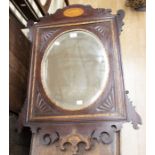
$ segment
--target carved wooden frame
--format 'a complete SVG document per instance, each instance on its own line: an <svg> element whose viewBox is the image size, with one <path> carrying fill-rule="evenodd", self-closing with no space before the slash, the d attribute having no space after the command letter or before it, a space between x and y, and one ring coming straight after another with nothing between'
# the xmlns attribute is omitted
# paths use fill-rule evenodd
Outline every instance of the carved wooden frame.
<svg viewBox="0 0 155 155"><path fill-rule="evenodd" d="M67 142L71 143L73 147L73 155L78 151L78 144L82 142L86 143L86 150L90 150L91 146L92 140L95 139L104 143L108 144L112 142L114 133L119 131L123 123L131 121L135 129L141 122L140 116L136 112L128 98L127 98L124 86L122 66L121 59L119 37L123 23L122 20L124 16L124 12L120 9L116 15L111 14L111 10L107 9L94 9L90 6L74 5L58 10L55 14L45 17L38 23L32 26L31 30L32 40L33 41L29 82L27 100L27 111L24 117L25 125L30 126L33 133L40 133L42 143L48 145L57 141L59 141L60 149L64 151L64 144ZM81 29L92 32L100 39L104 46L109 60L110 73L109 74L109 79L106 86L106 91L90 106L84 109L75 111L61 109L51 102L48 98L42 87L40 73L41 62L45 50L53 39L61 33L73 29ZM69 15L63 12L69 9L73 10L83 10Z"/></svg>

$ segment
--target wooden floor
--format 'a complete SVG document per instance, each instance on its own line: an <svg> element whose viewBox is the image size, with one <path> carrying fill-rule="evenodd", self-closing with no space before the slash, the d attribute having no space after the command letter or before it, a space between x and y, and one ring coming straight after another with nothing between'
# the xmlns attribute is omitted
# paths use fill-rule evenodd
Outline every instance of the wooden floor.
<svg viewBox="0 0 155 155"><path fill-rule="evenodd" d="M125 19L125 23L121 37L122 57L124 69L125 84L126 88L130 92L129 97L133 100L133 104L135 105L137 110L140 114L142 116L143 124L138 131L133 130L130 124L125 124L121 134L121 149L122 155L145 155L145 107L146 103L145 96L146 98L145 87L145 33L145 12L137 12L129 8L124 5L125 1L126 0L70 0L71 5L72 4L89 4L93 6L95 9L96 7L111 8L115 14L118 9L124 9L126 14Z"/></svg>

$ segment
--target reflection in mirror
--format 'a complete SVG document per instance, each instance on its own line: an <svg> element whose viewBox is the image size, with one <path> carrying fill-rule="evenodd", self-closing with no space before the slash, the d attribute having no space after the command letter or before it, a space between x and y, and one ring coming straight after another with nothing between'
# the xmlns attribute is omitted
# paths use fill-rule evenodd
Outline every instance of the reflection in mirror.
<svg viewBox="0 0 155 155"><path fill-rule="evenodd" d="M75 30L73 31L69 31L62 34L53 41L50 45L45 52L42 62L41 67L41 77L43 86L48 98L58 106L64 109L71 110L77 110L82 109L94 103L95 100L100 96L104 89L108 78L109 69L107 56L104 48L102 44L98 38L93 34L89 32L80 30Z"/></svg>

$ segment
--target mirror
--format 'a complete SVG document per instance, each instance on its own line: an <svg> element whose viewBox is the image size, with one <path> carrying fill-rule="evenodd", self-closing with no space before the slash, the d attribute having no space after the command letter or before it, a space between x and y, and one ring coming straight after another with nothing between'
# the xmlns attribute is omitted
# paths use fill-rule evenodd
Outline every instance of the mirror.
<svg viewBox="0 0 155 155"><path fill-rule="evenodd" d="M105 86L107 82L109 70L109 65L107 55L102 43L97 37L97 36L92 33L88 31L82 30L74 30L72 31L68 31L61 34L53 41L50 44L46 50L42 60L41 67L41 78L43 87L49 99L55 104L61 108L68 110L77 110L85 108L94 103L104 90Z"/></svg>

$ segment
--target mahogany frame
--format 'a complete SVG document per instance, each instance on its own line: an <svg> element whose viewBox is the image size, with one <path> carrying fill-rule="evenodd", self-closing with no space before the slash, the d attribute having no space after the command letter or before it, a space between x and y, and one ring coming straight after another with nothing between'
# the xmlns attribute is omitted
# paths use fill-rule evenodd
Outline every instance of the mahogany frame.
<svg viewBox="0 0 155 155"><path fill-rule="evenodd" d="M71 143L73 147L73 155L78 151L78 143L82 142L86 143L86 150L90 150L92 139L96 139L104 143L108 144L112 142L114 133L119 131L123 123L131 121L135 129L138 128L138 124L141 124L141 118L135 111L135 110L127 96L124 85L120 47L119 36L123 23L124 11L119 10L116 15L111 14L111 10L107 9L99 9L101 8L94 9L90 6L76 5L72 5L58 10L55 14L42 18L40 22L32 26L30 30L33 44L32 50L28 90L27 98L24 111L24 121L26 126L30 126L33 133L40 133L43 144L49 145L49 144L59 140L60 142L60 149L64 150L64 144L67 142ZM81 29L89 31L93 33L98 37L105 47L107 56L108 56L110 69L109 78L104 93L91 105L85 109L74 111L68 110L64 110L52 103L48 98L41 83L41 63L45 50L54 38L64 32L73 29ZM73 11L73 14L64 14L65 10ZM81 12L75 11L73 10L82 10ZM107 134L108 138L102 135Z"/></svg>

